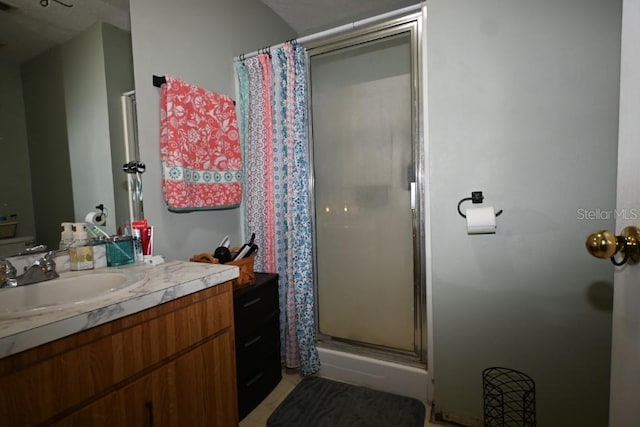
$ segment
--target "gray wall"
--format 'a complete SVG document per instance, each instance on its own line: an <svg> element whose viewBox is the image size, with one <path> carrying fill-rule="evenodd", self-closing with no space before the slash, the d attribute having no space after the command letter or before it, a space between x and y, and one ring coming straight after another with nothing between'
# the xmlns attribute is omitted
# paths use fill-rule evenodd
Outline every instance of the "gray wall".
<svg viewBox="0 0 640 427"><path fill-rule="evenodd" d="M99 22L63 46L62 50L64 87L70 161L73 166L71 173L72 178L75 221L83 221L87 212L94 210L101 203L113 211L115 206L111 157L110 132L108 114L107 91L102 26ZM110 233L116 232L113 219L107 223L106 230Z"/></svg>
<svg viewBox="0 0 640 427"><path fill-rule="evenodd" d="M187 259L193 254L213 251L224 235L231 234L232 244L240 244L241 228L240 209L176 214L168 211L162 195L159 144L160 89L152 86L152 75L172 75L209 90L235 96L235 83L232 57L295 37L294 32L265 5L256 0L193 0L186 2L143 0L130 0L132 37L141 159L148 166L143 178L144 204L145 214L151 225L155 226L155 252L171 259Z"/></svg>
<svg viewBox="0 0 640 427"><path fill-rule="evenodd" d="M527 1L475 0L431 0L428 5L428 62L433 273L435 405L440 413L480 419L482 414L482 369L495 365L518 369L533 377L537 386L538 426L603 426L607 424L611 327L612 264L593 258L584 249L585 237L594 230L613 227L614 219L582 220L579 209L615 209L615 196L621 2L608 0ZM466 235L464 220L456 212L456 203L475 189L484 191L486 204L504 209L495 235Z"/></svg>
<svg viewBox="0 0 640 427"><path fill-rule="evenodd" d="M128 221L128 204L122 168L124 153L122 119L120 97L122 93L133 89L133 76L130 34L104 23L98 23L69 42L49 50L21 65L31 169L34 185L33 190L37 241L57 249L60 236L60 223L64 221L83 221L86 213L102 202L110 212L106 229L113 234L117 226ZM113 182L119 176L121 180L119 188ZM55 185L50 185L51 177L55 177ZM125 214L117 215L119 206Z"/></svg>
<svg viewBox="0 0 640 427"><path fill-rule="evenodd" d="M73 196L71 186L69 151L67 141L67 130L62 69L62 58L61 49L56 47L23 64L21 68L22 75L30 159L37 242L45 244L52 248L57 248L60 240L60 222L73 219Z"/></svg>
<svg viewBox="0 0 640 427"><path fill-rule="evenodd" d="M103 22L102 27L103 48L104 53L109 132L111 147L111 162L113 174L114 200L115 206L110 213L109 223L118 226L127 224L129 220L129 198L127 190L128 175L122 171L122 166L126 162L123 119L121 101L121 95L134 89L133 64L131 42L131 34Z"/></svg>
<svg viewBox="0 0 640 427"><path fill-rule="evenodd" d="M4 215L17 214L18 223L17 236L33 236L35 232L29 161L28 155L26 123L24 115L24 101L22 91L22 83L19 66L12 64L0 64L0 128L0 213Z"/></svg>

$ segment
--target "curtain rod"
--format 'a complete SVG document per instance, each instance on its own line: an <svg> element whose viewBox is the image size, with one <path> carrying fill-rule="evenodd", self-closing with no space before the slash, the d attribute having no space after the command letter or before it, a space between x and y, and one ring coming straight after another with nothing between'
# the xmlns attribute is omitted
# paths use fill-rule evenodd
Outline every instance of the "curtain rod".
<svg viewBox="0 0 640 427"><path fill-rule="evenodd" d="M255 51L234 57L234 61L237 61L253 57L261 53L265 53L273 49L279 48L290 42L302 44L308 42L314 41L319 39L359 28L366 25L384 20L393 17L398 16L416 11L422 9L422 2L414 5L392 11L336 27L296 39L271 46L259 49Z"/></svg>

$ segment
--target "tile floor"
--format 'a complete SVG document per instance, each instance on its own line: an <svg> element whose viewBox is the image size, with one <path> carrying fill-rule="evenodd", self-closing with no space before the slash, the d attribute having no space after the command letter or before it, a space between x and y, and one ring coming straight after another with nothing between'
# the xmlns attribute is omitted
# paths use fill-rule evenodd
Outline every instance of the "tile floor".
<svg viewBox="0 0 640 427"><path fill-rule="evenodd" d="M300 381L301 377L297 371L289 370L284 370L282 380L264 401L243 419L238 426L243 427L265 427L268 419L270 415ZM425 422L424 427L442 427L442 424L433 424L428 421L430 417L430 406L425 404L426 410Z"/></svg>

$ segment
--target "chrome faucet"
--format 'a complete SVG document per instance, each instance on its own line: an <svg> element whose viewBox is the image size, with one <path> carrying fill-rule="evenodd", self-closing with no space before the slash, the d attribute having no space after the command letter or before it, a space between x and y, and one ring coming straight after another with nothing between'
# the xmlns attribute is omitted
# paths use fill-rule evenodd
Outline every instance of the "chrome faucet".
<svg viewBox="0 0 640 427"><path fill-rule="evenodd" d="M54 279L60 277L56 271L56 264L53 257L54 251L49 251L42 257L38 259L27 269L23 275L16 277L16 268L7 260L0 261L0 276L2 276L2 282L0 286L4 288L27 285L37 283Z"/></svg>
<svg viewBox="0 0 640 427"><path fill-rule="evenodd" d="M27 248L23 251L18 253L16 256L30 255L48 252L48 250L47 246L43 244L39 244L39 245L32 246Z"/></svg>
<svg viewBox="0 0 640 427"><path fill-rule="evenodd" d="M12 265L10 261L5 259L0 259L0 288L11 287L17 287L17 282L16 275L17 273L16 268Z"/></svg>
<svg viewBox="0 0 640 427"><path fill-rule="evenodd" d="M27 269L23 275L17 278L18 286L26 285L40 282L54 279L60 277L56 271L56 264L53 256L55 251L48 251L43 257L36 260L29 269Z"/></svg>

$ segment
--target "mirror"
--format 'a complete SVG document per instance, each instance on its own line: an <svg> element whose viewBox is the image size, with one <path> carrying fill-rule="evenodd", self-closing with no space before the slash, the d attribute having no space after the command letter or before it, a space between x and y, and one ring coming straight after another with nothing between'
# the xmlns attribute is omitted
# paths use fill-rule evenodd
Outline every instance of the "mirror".
<svg viewBox="0 0 640 427"><path fill-rule="evenodd" d="M29 238L50 248L58 248L61 222L83 222L87 213L102 204L108 213L105 229L111 234L117 231L118 226L129 223L128 175L122 171L122 165L130 159L125 144L135 138L126 138L122 95L129 92L129 99L134 90L128 0L71 0L43 2L36 0L0 0L0 154L0 216L16 214L17 237ZM11 239L0 239L0 247Z"/></svg>

